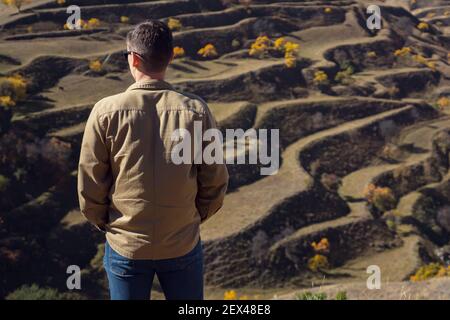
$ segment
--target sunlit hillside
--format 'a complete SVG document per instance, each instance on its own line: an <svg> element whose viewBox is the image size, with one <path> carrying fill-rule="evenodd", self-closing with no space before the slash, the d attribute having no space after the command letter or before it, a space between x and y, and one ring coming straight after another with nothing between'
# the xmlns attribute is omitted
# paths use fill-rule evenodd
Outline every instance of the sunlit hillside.
<svg viewBox="0 0 450 320"><path fill-rule="evenodd" d="M102 268L103 236L86 223L79 213L76 191L76 173L80 144L86 120L92 107L99 99L125 90L132 82L127 63L122 56L127 32L136 24L149 18L165 20L174 32L176 58L170 66L167 80L180 90L198 94L207 101L221 128L280 129L280 170L275 176L260 175L260 165L229 165L230 187L222 210L201 226L205 257L206 298L221 298L231 290L250 298L294 297L291 293L313 286L330 286L332 294L342 286L352 298L362 298L361 291L355 290L366 283L368 265L377 265L381 269L383 282L412 283L450 274L450 199L450 3L446 0L396 0L376 1L176 0L154 1L128 0L30 1L19 10L13 6L0 6L0 298L38 297L43 294L62 299L107 298L106 279ZM66 267L76 264L83 269L82 291L67 292ZM368 4L377 4L381 7L382 30L369 30L366 26ZM67 7L72 3L81 7L82 30L70 30L67 26Z"/></svg>

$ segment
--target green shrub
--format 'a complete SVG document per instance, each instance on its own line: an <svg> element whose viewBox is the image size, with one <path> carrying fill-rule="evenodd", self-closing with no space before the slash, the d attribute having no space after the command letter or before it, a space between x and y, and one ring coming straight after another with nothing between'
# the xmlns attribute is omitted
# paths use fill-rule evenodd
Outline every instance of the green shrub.
<svg viewBox="0 0 450 320"><path fill-rule="evenodd" d="M336 298L334 299L339 300L347 300L347 293L345 291L341 291L336 294Z"/></svg>
<svg viewBox="0 0 450 320"><path fill-rule="evenodd" d="M325 300L327 299L327 295L324 293L317 293L305 292L298 294L296 298L298 299L296 300Z"/></svg>
<svg viewBox="0 0 450 320"><path fill-rule="evenodd" d="M354 73L354 68L350 66L345 69L338 72L335 77L335 81L344 84L351 84L355 81L354 80L352 77L352 76Z"/></svg>
<svg viewBox="0 0 450 320"><path fill-rule="evenodd" d="M81 300L82 296L76 293L62 293L57 290L53 288L42 288L35 284L30 285L24 285L14 291L6 296L6 300Z"/></svg>

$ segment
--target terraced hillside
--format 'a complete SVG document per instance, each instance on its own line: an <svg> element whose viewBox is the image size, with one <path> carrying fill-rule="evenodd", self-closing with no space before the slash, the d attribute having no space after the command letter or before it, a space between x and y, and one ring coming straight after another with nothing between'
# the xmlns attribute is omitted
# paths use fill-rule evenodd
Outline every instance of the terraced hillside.
<svg viewBox="0 0 450 320"><path fill-rule="evenodd" d="M0 193L0 297L4 297L21 286L34 284L66 291L66 266L79 265L83 270L83 289L80 295L85 298L106 298L105 279L101 268L102 238L80 216L76 194L76 170L84 124L94 103L102 98L122 91L133 82L121 54L127 30L147 17L180 22L174 30L175 45L184 49L184 56L173 60L166 79L180 90L198 94L207 101L221 128L280 129L280 170L276 175L260 176L260 165L229 165L230 187L222 210L200 227L205 253L207 298L222 298L224 290L233 289L263 298L316 284L365 283L368 265L380 265L383 281L405 281L422 265L430 262L449 263L450 215L450 2L445 0L328 1L324 0L298 1L257 0L249 1L193 0L142 1L138 0L66 0L63 5L53 1L33 1L18 13L12 8L0 7L0 72L3 77L21 76L27 83L27 96L0 113ZM267 50L258 55L250 54L251 45L264 34L272 41L283 37L284 42L300 44L293 64L276 50ZM83 20L97 19L90 27L80 30L64 30L70 4L80 5ZM366 26L368 4L380 5L382 17L382 30L369 30ZM218 56L201 57L197 51L209 43L214 45ZM388 191L383 199L370 196L370 188ZM329 244L325 251L310 244L327 238Z"/></svg>

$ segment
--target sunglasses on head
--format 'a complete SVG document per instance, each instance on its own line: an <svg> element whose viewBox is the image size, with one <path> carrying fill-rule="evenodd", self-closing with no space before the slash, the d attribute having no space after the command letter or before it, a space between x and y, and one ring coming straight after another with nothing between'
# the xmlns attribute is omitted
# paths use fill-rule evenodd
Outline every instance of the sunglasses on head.
<svg viewBox="0 0 450 320"><path fill-rule="evenodd" d="M124 50L122 53L123 57L127 60L128 60L128 55L132 54L132 53L136 54L140 58L145 61L145 60L139 53L132 51Z"/></svg>

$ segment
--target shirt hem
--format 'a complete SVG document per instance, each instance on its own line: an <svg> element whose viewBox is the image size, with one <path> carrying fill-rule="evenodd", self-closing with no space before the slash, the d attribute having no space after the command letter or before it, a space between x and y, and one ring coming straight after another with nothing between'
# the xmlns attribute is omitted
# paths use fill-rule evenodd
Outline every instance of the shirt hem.
<svg viewBox="0 0 450 320"><path fill-rule="evenodd" d="M126 258L133 260L157 260L177 258L182 256L188 253L195 248L199 241L201 241L200 232L197 232L196 239L193 243L189 245L187 251L186 249L182 250L180 254L174 253L166 256L162 255L162 256L159 255L155 256L155 254L150 255L142 254L136 254L135 252L124 250L112 240L106 232L106 238L111 248L119 254Z"/></svg>

